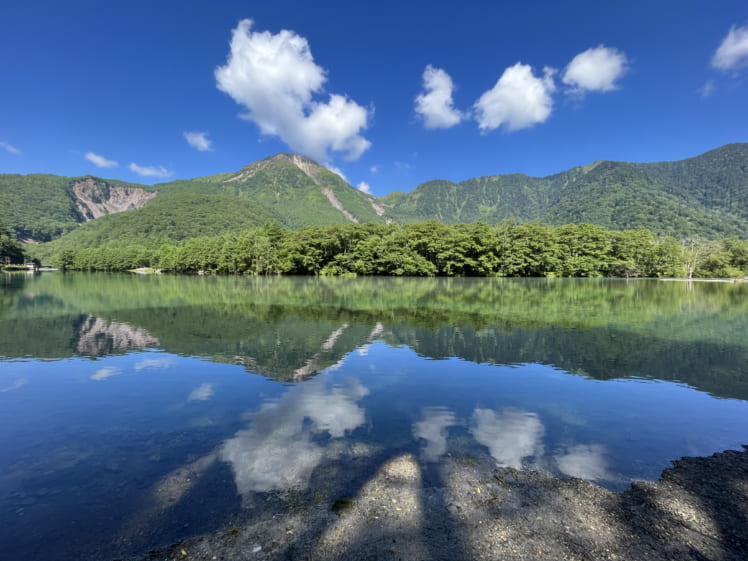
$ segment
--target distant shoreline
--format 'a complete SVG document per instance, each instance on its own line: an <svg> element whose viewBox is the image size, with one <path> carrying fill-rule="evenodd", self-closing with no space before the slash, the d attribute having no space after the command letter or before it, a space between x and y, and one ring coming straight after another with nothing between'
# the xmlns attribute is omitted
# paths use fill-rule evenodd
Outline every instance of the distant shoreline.
<svg viewBox="0 0 748 561"><path fill-rule="evenodd" d="M659 278L658 280L662 281L677 282L701 282L724 283L728 283L732 284L737 283L748 282L748 278L737 278L733 279L725 278L690 278L692 279L684 278Z"/></svg>

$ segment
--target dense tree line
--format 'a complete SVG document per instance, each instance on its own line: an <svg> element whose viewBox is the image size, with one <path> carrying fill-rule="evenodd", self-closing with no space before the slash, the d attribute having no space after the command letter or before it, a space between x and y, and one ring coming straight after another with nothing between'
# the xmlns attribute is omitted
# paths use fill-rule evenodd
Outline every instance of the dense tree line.
<svg viewBox="0 0 748 561"><path fill-rule="evenodd" d="M588 224L573 224L557 227L536 223L517 224L507 221L494 228L483 223L448 225L431 221L410 225L353 224L309 227L294 231L280 228L275 222L258 228L220 236L191 238L182 244L163 244L156 249L141 245L129 245L63 250L55 257L56 266L72 270L119 271L150 266L165 272L189 273L270 275L281 274L307 275L472 276L539 277L669 277L698 276L739 277L748 274L748 241L732 237L717 243L690 239L680 242L671 237L659 239L650 231L641 228L619 232Z"/></svg>
<svg viewBox="0 0 748 561"><path fill-rule="evenodd" d="M23 264L25 255L22 248L19 242L18 243L11 231L0 222L0 267L1 267L7 264Z"/></svg>

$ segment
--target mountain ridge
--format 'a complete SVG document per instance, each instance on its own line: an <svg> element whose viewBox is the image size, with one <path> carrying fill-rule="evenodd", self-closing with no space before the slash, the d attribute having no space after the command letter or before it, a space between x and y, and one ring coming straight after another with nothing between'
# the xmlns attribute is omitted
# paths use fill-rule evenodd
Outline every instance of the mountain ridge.
<svg viewBox="0 0 748 561"><path fill-rule="evenodd" d="M45 242L76 230L79 225L114 213L134 213L130 219L137 221L143 207L165 197L188 194L204 195L205 214L210 216L212 204L225 209L226 200L211 199L213 195L232 196L255 203L265 210L257 214L275 217L281 226L293 228L331 224L360 223L407 223L435 220L448 224L481 221L495 225L508 218L519 222L536 221L557 225L573 222L587 222L615 230L645 227L660 235L716 237L745 234L748 229L748 143L731 143L690 158L674 161L637 163L608 160L600 160L543 177L515 173L475 177L458 182L436 179L422 183L409 192L394 191L380 198L360 191L310 158L294 153L278 153L247 165L236 171L191 179L180 179L149 186L92 176L70 178L40 174L0 174L0 206L11 210L3 220L18 238Z"/></svg>

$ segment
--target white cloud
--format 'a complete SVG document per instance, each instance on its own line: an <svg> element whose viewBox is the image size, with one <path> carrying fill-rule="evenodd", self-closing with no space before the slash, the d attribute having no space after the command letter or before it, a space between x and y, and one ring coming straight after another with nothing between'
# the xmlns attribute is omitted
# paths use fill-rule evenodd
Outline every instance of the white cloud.
<svg viewBox="0 0 748 561"><path fill-rule="evenodd" d="M444 70L427 65L422 76L424 91L415 98L415 111L424 121L424 125L426 129L449 128L458 124L463 120L464 114L455 108L452 96L454 86L450 76Z"/></svg>
<svg viewBox="0 0 748 561"><path fill-rule="evenodd" d="M357 189L367 194L371 194L371 188L369 184L364 181L362 181L357 185Z"/></svg>
<svg viewBox="0 0 748 561"><path fill-rule="evenodd" d="M715 53L711 61L711 65L717 69L726 70L731 70L746 66L748 66L748 24L741 27L732 26Z"/></svg>
<svg viewBox="0 0 748 561"><path fill-rule="evenodd" d="M313 94L320 94L327 79L326 71L315 63L306 39L289 30L283 30L278 33L252 31L253 21L245 18L233 31L227 64L216 68L215 73L218 89L226 93L249 111L242 116L257 125L263 134L279 137L294 150L321 161L327 160L329 152L342 152L348 160L356 160L372 144L359 133L367 126L369 111L343 95L331 94L326 103L314 99Z"/></svg>
<svg viewBox="0 0 748 561"><path fill-rule="evenodd" d="M520 130L545 121L550 116L553 104L551 95L555 90L553 75L556 70L546 67L542 77L535 77L531 66L519 63L507 68L492 89L485 92L474 105L474 116L483 132L491 131L503 125L509 131Z"/></svg>
<svg viewBox="0 0 748 561"><path fill-rule="evenodd" d="M716 87L714 80L707 80L703 86L697 90L702 98L707 98L714 94Z"/></svg>
<svg viewBox="0 0 748 561"><path fill-rule="evenodd" d="M208 134L207 132L192 132L186 131L182 134L190 146L200 151L212 151L212 141L207 138Z"/></svg>
<svg viewBox="0 0 748 561"><path fill-rule="evenodd" d="M110 160L100 155L96 154L92 152L87 152L84 156L86 159L98 167L103 168L109 168L116 167L119 165L116 161Z"/></svg>
<svg viewBox="0 0 748 561"><path fill-rule="evenodd" d="M129 167L130 171L142 176L154 177L159 178L167 178L174 174L173 172L168 170L162 166L140 166L134 163L130 163Z"/></svg>
<svg viewBox="0 0 748 561"><path fill-rule="evenodd" d="M562 79L563 83L567 85L572 93L583 94L587 92L607 92L617 89L617 82L629 68L626 55L618 49L601 45L585 51L576 55L565 69Z"/></svg>
<svg viewBox="0 0 748 561"><path fill-rule="evenodd" d="M380 168L376 165L374 165L370 167L370 172L373 174L377 173L379 169Z"/></svg>
<svg viewBox="0 0 748 561"><path fill-rule="evenodd" d="M20 150L16 148L8 143L3 141L0 141L0 147L6 150L11 153L16 155L20 154Z"/></svg>

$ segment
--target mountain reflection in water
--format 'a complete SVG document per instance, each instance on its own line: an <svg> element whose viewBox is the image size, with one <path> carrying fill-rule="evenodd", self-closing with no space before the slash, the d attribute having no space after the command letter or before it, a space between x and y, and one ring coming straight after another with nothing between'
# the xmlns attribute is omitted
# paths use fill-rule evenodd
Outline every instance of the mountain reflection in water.
<svg viewBox="0 0 748 561"><path fill-rule="evenodd" d="M410 458L426 484L442 486L443 458L586 478L618 490L637 478L655 478L674 459L684 455L705 455L748 442L748 284L722 285L603 280L231 278L43 274L4 277L0 286L0 521L0 541L25 560L110 558L205 531L243 509L262 508L275 496L298 491L323 498L328 487L348 497L396 458Z"/></svg>
<svg viewBox="0 0 748 561"><path fill-rule="evenodd" d="M534 280L482 279L377 279L149 277L45 274L40 276L14 276L0 285L0 357L58 359L79 356L100 357L153 347L173 354L204 357L217 362L243 364L250 372L285 381L299 381L335 364L349 352L379 338L393 345L408 345L422 355L435 358L458 356L472 362L502 364L543 363L574 373L602 380L620 378L651 378L681 382L719 396L748 399L748 381L744 367L748 360L748 284L699 284L581 279Z"/></svg>

